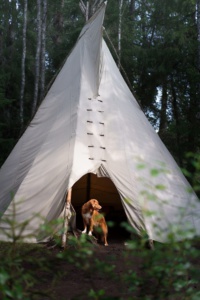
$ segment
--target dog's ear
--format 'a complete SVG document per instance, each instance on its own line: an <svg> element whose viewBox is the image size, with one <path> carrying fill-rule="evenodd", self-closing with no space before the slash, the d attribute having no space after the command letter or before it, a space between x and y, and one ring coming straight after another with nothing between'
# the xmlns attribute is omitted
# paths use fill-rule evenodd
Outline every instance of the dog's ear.
<svg viewBox="0 0 200 300"><path fill-rule="evenodd" d="M95 207L95 203L92 199L90 202L90 205L93 209Z"/></svg>

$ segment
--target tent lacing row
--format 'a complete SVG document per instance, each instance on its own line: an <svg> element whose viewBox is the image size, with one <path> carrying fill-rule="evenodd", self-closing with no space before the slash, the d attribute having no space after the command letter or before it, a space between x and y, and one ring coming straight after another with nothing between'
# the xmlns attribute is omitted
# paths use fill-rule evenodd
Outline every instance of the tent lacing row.
<svg viewBox="0 0 200 300"><path fill-rule="evenodd" d="M106 149L104 136L105 138L105 126L103 104L103 100L101 99L99 94L98 96L93 98L89 97L88 99L90 102L89 101L89 106L86 110L88 113L86 124L88 140L88 147L90 150L90 155L89 160L99 160L103 162L106 162L105 155L105 151ZM100 138L100 146L97 147L94 142L99 140L99 136ZM96 151L98 148L102 150L100 158L99 157L99 151Z"/></svg>

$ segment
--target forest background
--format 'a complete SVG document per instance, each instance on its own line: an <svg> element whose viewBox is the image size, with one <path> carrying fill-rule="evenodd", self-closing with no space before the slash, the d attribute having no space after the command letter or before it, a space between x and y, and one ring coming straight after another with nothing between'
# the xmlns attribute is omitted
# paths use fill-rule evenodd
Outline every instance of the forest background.
<svg viewBox="0 0 200 300"><path fill-rule="evenodd" d="M191 172L193 168L190 158L185 153L198 153L200 148L200 0L108 0L104 25L104 37L125 79L147 117L180 166ZM0 0L0 167L26 128L75 43L85 20L80 8L78 0ZM95 4L96 0L89 0L90 4ZM87 0L81 2L86 5Z"/></svg>

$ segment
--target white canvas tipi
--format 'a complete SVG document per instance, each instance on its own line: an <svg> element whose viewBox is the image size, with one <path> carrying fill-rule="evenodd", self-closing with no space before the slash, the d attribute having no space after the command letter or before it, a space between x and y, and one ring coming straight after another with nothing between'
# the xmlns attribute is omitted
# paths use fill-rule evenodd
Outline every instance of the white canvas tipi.
<svg viewBox="0 0 200 300"><path fill-rule="evenodd" d="M176 234L177 239L181 238L179 229L186 231L193 229L196 234L200 234L200 203L173 159L144 115L122 77L102 36L103 32L102 26L105 9L105 3L89 21L83 28L75 46L40 107L36 115L0 170L0 210L3 216L0 225L0 240L12 240L13 225L16 233L24 237L24 241L38 242L38 230L43 223L47 223L58 218L63 213L66 192L85 174L92 173L108 177L112 180L121 198L123 208L129 222L139 233L145 229L151 239L163 242L167 241L169 232L173 230Z"/></svg>

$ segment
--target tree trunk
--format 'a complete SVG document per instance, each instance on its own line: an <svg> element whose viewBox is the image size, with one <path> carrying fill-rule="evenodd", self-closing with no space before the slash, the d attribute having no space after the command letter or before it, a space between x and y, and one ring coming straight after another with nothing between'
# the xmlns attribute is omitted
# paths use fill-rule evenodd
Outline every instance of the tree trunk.
<svg viewBox="0 0 200 300"><path fill-rule="evenodd" d="M145 46L147 42L146 33L146 14L145 10L146 4L146 0L142 0L141 3L142 10L141 11L141 34L142 42L143 46Z"/></svg>
<svg viewBox="0 0 200 300"><path fill-rule="evenodd" d="M122 14L123 0L119 0L119 18L118 33L118 67L120 70L121 60L121 37L122 21Z"/></svg>
<svg viewBox="0 0 200 300"><path fill-rule="evenodd" d="M28 0L24 0L24 13L23 30L23 49L21 67L21 78L22 76L21 83L20 100L20 118L21 130L22 130L24 122L24 98L25 80L25 68L26 50L26 40L27 22L27 16Z"/></svg>
<svg viewBox="0 0 200 300"><path fill-rule="evenodd" d="M167 99L168 101L167 96L167 85L166 81L164 81L162 87L162 92L161 103L161 107L160 122L159 131L161 134L166 131L167 127Z"/></svg>
<svg viewBox="0 0 200 300"><path fill-rule="evenodd" d="M135 0L131 0L130 2L130 6L129 11L130 9L130 15L134 17L135 13Z"/></svg>
<svg viewBox="0 0 200 300"><path fill-rule="evenodd" d="M60 9L58 9L55 13L54 17L53 24L55 28L54 43L56 45L60 45L62 43L62 39L61 37L64 25L63 11L64 7L64 0L61 0L60 3Z"/></svg>
<svg viewBox="0 0 200 300"><path fill-rule="evenodd" d="M173 79L171 79L171 83L172 99L172 103L173 111L176 127L176 134L177 150L179 162L179 166L182 167L183 167L182 155L181 151L180 134L180 124L179 117L178 106L176 93L173 82Z"/></svg>
<svg viewBox="0 0 200 300"><path fill-rule="evenodd" d="M35 60L35 79L34 96L32 108L32 114L33 116L36 110L38 98L39 85L40 71L40 64L41 46L41 0L37 0L37 44Z"/></svg>
<svg viewBox="0 0 200 300"><path fill-rule="evenodd" d="M198 41L198 61L197 59L198 63L198 69L200 73L200 0L197 0L197 6L196 4L197 10L197 27L198 39L197 37Z"/></svg>
<svg viewBox="0 0 200 300"><path fill-rule="evenodd" d="M198 37L197 35L198 46L197 63L197 65L199 73L200 73L200 0L197 0L197 5L196 3L197 11L197 29ZM197 106L197 114L196 116L199 121L200 119L200 99L199 102ZM197 90L198 88L198 97L200 97L200 81L198 84Z"/></svg>
<svg viewBox="0 0 200 300"><path fill-rule="evenodd" d="M43 14L42 20L42 24L41 41L41 79L40 96L40 100L41 102L44 97L45 81L45 62L46 44L46 24L47 6L47 0L43 0L43 11L42 16Z"/></svg>

